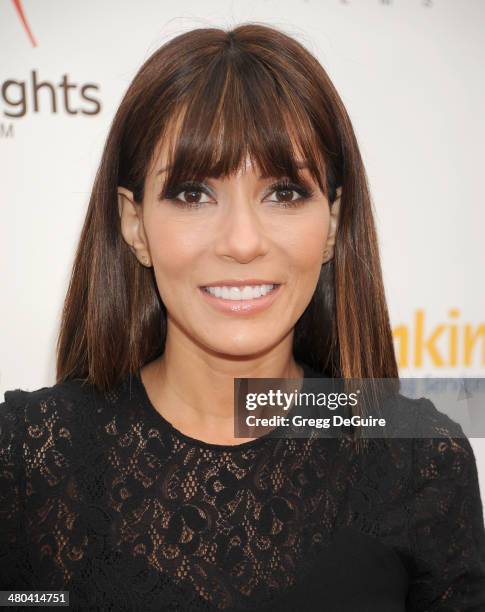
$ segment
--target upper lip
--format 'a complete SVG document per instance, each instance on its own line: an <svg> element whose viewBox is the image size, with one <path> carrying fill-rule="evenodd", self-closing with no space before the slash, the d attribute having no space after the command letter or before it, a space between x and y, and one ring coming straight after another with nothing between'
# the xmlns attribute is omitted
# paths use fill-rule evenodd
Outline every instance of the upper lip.
<svg viewBox="0 0 485 612"><path fill-rule="evenodd" d="M202 287L229 286L239 287L240 286L270 285L274 285L281 284L272 280L258 279L247 279L243 280L237 279L225 279L221 280L202 285Z"/></svg>

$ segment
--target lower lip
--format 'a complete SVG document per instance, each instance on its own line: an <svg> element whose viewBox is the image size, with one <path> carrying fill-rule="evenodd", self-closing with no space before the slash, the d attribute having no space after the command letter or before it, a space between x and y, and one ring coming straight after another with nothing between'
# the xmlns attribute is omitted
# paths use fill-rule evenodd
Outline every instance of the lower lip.
<svg viewBox="0 0 485 612"><path fill-rule="evenodd" d="M278 285L274 289L264 296L258 298L243 300L231 300L217 297L206 291L201 287L198 288L203 297L208 303L221 312L236 315L244 315L258 313L268 308L273 303L280 292L282 285Z"/></svg>

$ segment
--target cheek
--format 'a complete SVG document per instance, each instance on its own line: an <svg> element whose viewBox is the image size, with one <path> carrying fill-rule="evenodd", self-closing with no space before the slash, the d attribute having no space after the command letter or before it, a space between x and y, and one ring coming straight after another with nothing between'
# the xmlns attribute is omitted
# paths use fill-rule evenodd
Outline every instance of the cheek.
<svg viewBox="0 0 485 612"><path fill-rule="evenodd" d="M297 219L287 225L286 230L279 240L281 247L286 253L292 265L299 268L301 271L311 268L316 265L320 265L328 233L329 225L329 215L322 212Z"/></svg>
<svg viewBox="0 0 485 612"><path fill-rule="evenodd" d="M152 218L145 224L145 229L155 271L164 277L185 279L193 266L199 255L202 246L200 240L186 224L174 222L166 219L158 220Z"/></svg>
<svg viewBox="0 0 485 612"><path fill-rule="evenodd" d="M180 312L188 302L184 297L184 290L191 284L191 277L196 263L199 258L199 245L190 233L165 220L161 223L152 223L146 230L154 270L155 280L161 300L169 312Z"/></svg>

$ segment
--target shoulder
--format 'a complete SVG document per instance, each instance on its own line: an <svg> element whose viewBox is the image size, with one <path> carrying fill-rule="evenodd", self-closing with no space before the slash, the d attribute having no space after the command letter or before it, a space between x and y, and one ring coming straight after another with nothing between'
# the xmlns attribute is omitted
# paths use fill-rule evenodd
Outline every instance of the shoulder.
<svg viewBox="0 0 485 612"><path fill-rule="evenodd" d="M401 395L397 403L393 405L393 434L400 433L407 443L406 448L410 451L411 483L410 489L417 497L417 502L427 500L433 507L434 512L438 511L440 506L435 505L441 497L443 510L443 500L467 496L470 503L473 498L478 508L480 496L476 460L473 449L460 424L443 412L428 398L411 399ZM446 509L441 516L446 519Z"/></svg>
<svg viewBox="0 0 485 612"><path fill-rule="evenodd" d="M4 402L0 403L0 488L2 492L0 504L0 516L9 512L9 503L14 504L22 488L25 490L25 479L28 478L32 485L37 481L39 490L45 490L46 478L50 483L58 479L74 449L72 441L76 436L73 415L74 410L79 408L79 399L86 395L78 381L71 381L64 383L29 391L18 388L4 392Z"/></svg>
<svg viewBox="0 0 485 612"><path fill-rule="evenodd" d="M71 446L85 446L91 443L98 444L109 426L115 420L119 430L123 429L135 405L131 400L131 375L114 388L104 391L99 390L92 384L82 379L73 379L33 390L17 389L5 391L4 402L0 404L0 445L3 431L3 438L7 437L24 438L25 453L30 448L38 448L43 444L50 447L58 443L65 446L68 441Z"/></svg>
<svg viewBox="0 0 485 612"><path fill-rule="evenodd" d="M83 422L93 421L91 417L94 411L95 388L91 385L86 385L81 379L75 379L28 391L20 388L4 391L4 402L0 404L0 451L9 454L28 456L45 457L49 449L59 449L72 445L74 438L82 438Z"/></svg>
<svg viewBox="0 0 485 612"><path fill-rule="evenodd" d="M416 399L405 396L398 392L390 400L384 400L382 413L389 425L387 431L395 438L438 438L442 439L457 438L466 438L461 425L442 411L430 400L424 397Z"/></svg>
<svg viewBox="0 0 485 612"><path fill-rule="evenodd" d="M0 478L28 480L31 489L43 496L54 486L62 486L71 475L79 475L82 480L89 465L97 470L109 451L110 436L106 429L119 409L119 399L115 389L104 393L79 378L32 390L15 389L4 392L5 401L0 406Z"/></svg>
<svg viewBox="0 0 485 612"><path fill-rule="evenodd" d="M473 449L460 424L439 410L430 399L421 398L416 409L417 419L417 436L414 440L414 476L416 488L428 485L440 485L453 489L462 491L466 488L472 488L474 494L479 495L476 460Z"/></svg>
<svg viewBox="0 0 485 612"><path fill-rule="evenodd" d="M419 417L426 425L427 436L418 437L413 440L412 496L406 504L409 515L408 526L415 563L415 575L412 582L410 602L419 602L420 609L426 609L438 601L451 610L471 609L472 601L477 604L484 603L485 571L485 534L482 502L476 460L473 449L461 426L444 414L428 399L422 397L419 401Z"/></svg>
<svg viewBox="0 0 485 612"><path fill-rule="evenodd" d="M416 399L399 394L385 404L384 413L386 420L386 432L389 437L371 440L371 447L378 451L378 461L387 461L398 469L399 474L407 473L405 494L421 499L419 492L427 491L426 498L436 501L439 489L446 495L459 495L465 492L475 497L479 496L476 460L473 449L461 425L439 409L430 399L423 397ZM385 454L384 458L379 454L382 450Z"/></svg>
<svg viewBox="0 0 485 612"><path fill-rule="evenodd" d="M67 417L72 410L79 408L80 404L86 404L95 392L93 387L85 384L80 379L75 379L49 386L42 387L34 390L27 390L19 388L5 391L4 396L4 402L0 404L0 414L3 419L10 422L22 420L35 424L48 419L55 414L58 418Z"/></svg>
<svg viewBox="0 0 485 612"><path fill-rule="evenodd" d="M27 405L38 403L50 399L56 398L60 399L72 397L79 397L79 395L93 390L92 385L87 385L82 379L74 379L57 383L51 386L46 386L31 390L20 388L11 389L4 392L5 403L12 406Z"/></svg>

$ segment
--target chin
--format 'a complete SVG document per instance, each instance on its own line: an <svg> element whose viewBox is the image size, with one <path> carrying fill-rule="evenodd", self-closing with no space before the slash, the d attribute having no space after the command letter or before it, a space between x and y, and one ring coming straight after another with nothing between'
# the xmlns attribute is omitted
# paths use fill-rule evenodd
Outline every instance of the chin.
<svg viewBox="0 0 485 612"><path fill-rule="evenodd" d="M284 335L276 334L270 337L266 334L263 336L255 331L251 333L236 335L230 337L227 333L224 337L223 333L218 334L214 333L210 340L206 345L213 351L217 353L235 357L253 356L270 350L279 343ZM223 341L214 344L214 336Z"/></svg>

